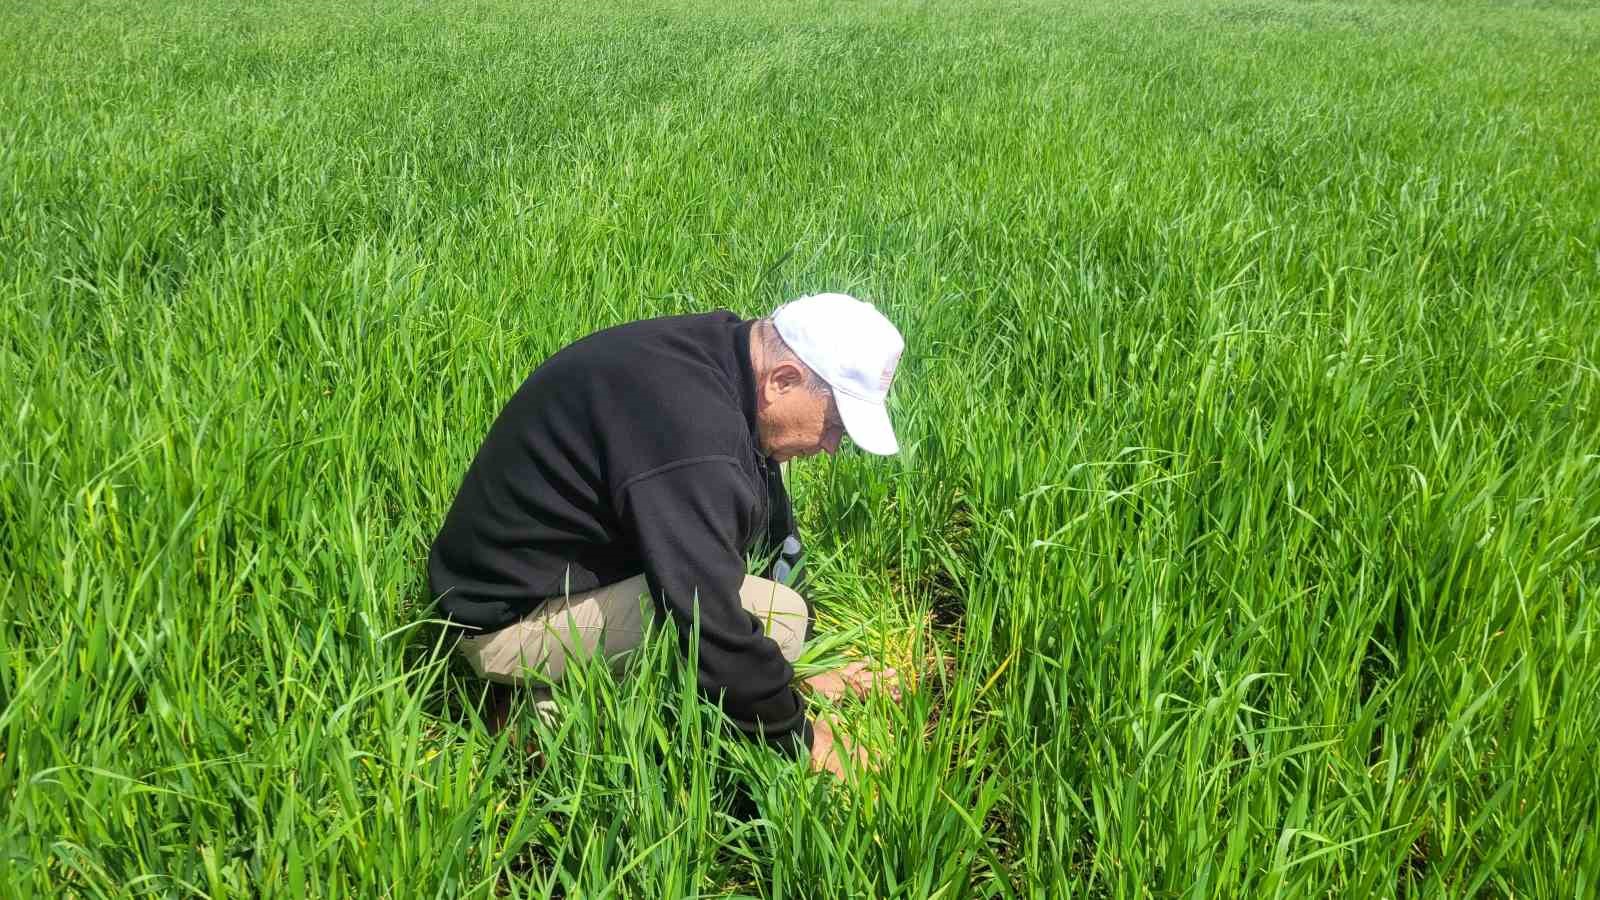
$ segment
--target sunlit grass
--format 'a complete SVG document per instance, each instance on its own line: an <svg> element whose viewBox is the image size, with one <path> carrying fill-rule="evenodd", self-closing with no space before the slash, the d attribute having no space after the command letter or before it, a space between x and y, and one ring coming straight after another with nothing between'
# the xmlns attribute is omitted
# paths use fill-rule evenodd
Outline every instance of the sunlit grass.
<svg viewBox="0 0 1600 900"><path fill-rule="evenodd" d="M0 16L0 609L0 895L1008 896L1592 896L1600 872L1600 608L1600 179L1592 162L1600 139L1600 15L1585 4L1301 2L637 4L623 9L495 3L10 4ZM559 692L558 721L519 709L515 738L484 734L473 680L432 654L422 559L478 442L513 388L553 349L598 327L642 316L729 307L751 316L817 289L850 291L879 303L909 339L893 407L906 452L888 461L853 453L792 467L823 635L808 668L867 651L902 667L915 685L903 705L849 704L841 712L883 762L841 786L729 737L661 645L624 681L591 667Z"/></svg>

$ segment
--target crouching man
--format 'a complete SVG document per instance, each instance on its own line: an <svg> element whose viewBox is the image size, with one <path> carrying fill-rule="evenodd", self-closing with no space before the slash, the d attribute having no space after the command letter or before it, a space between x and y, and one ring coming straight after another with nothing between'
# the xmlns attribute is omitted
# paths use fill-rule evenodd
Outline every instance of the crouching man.
<svg viewBox="0 0 1600 900"><path fill-rule="evenodd" d="M892 455L899 448L884 404L905 342L896 328L871 305L839 293L794 299L763 319L744 320L726 311L639 321L600 331L563 348L537 368L505 406L475 456L429 555L429 579L441 613L462 635L456 646L481 678L512 687L532 677L559 682L573 657L601 652L612 661L647 639L660 616L671 616L685 642L698 613L698 687L741 731L838 774L847 751L824 719L809 716L792 667L810 633L811 609L788 582L802 552L780 464L822 452L835 453L846 435L866 452ZM811 688L826 695L894 688L893 673L859 663L810 679ZM761 577L745 575L747 554L772 559ZM503 706L490 723L503 725Z"/></svg>

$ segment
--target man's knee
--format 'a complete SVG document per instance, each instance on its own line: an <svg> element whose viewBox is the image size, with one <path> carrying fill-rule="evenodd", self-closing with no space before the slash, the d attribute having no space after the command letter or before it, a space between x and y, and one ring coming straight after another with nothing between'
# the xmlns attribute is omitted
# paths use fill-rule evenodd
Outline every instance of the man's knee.
<svg viewBox="0 0 1600 900"><path fill-rule="evenodd" d="M554 653L541 641L529 640L523 629L514 627L479 638L464 638L457 644L457 652L463 656L478 677L498 684L515 685L524 683L530 679L542 679L559 678L564 667L564 654L558 651Z"/></svg>
<svg viewBox="0 0 1600 900"><path fill-rule="evenodd" d="M483 637L462 639L456 646L480 678L503 684L562 681L569 663L579 659L602 654L615 671L620 671L622 658L642 643L651 605L645 580L642 574L579 596L548 597L533 612L505 628Z"/></svg>
<svg viewBox="0 0 1600 900"><path fill-rule="evenodd" d="M806 602L796 591L780 583L755 576L746 576L741 591L741 605L760 620L765 631L779 646L785 658L792 662L798 659L805 642L809 612Z"/></svg>

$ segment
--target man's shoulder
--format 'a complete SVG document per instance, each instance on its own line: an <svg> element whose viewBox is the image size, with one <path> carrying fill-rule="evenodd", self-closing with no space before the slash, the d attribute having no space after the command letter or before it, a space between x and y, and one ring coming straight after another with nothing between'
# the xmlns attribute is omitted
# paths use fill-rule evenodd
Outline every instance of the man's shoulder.
<svg viewBox="0 0 1600 900"><path fill-rule="evenodd" d="M744 321L730 310L718 309L711 312L665 316L628 321L599 329L573 342L563 349L562 354L587 353L604 353L610 351L635 351L649 348L653 345L671 346L675 341L693 341L702 342L716 340Z"/></svg>
<svg viewBox="0 0 1600 900"><path fill-rule="evenodd" d="M580 408L614 463L611 476L624 478L683 459L718 454L741 458L751 439L743 405L735 337L742 320L732 312L720 310L709 313L666 317L630 322L597 332L573 344L547 364L549 393L560 396L556 403Z"/></svg>
<svg viewBox="0 0 1600 900"><path fill-rule="evenodd" d="M726 391L731 376L737 376L733 336L742 320L730 312L720 310L709 313L652 318L620 324L593 333L569 345L549 360L546 367L563 369L597 389L633 395L703 390Z"/></svg>
<svg viewBox="0 0 1600 900"><path fill-rule="evenodd" d="M710 313L668 316L630 321L602 328L570 342L546 358L530 375L530 379L571 381L576 380L591 384L613 381L636 382L639 388L683 368L702 368L727 352L728 338L742 321L731 312L720 310Z"/></svg>

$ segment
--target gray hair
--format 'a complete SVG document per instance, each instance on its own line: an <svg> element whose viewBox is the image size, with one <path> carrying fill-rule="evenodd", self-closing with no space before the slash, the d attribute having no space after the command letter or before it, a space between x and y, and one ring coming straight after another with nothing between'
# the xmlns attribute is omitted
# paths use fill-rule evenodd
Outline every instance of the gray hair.
<svg viewBox="0 0 1600 900"><path fill-rule="evenodd" d="M824 395L832 392L827 383L802 360L783 339L770 316L757 319L755 325L766 354L770 359L796 363L806 374L806 389L815 394Z"/></svg>

